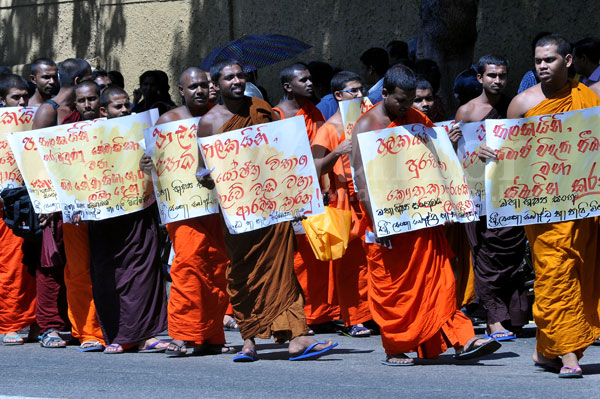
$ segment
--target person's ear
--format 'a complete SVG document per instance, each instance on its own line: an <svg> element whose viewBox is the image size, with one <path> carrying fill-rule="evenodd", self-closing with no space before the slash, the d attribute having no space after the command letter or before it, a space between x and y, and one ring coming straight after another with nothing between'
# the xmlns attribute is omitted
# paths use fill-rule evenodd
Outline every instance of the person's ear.
<svg viewBox="0 0 600 399"><path fill-rule="evenodd" d="M564 59L565 63L565 65L567 68L571 66L573 61L573 57L572 54L567 54Z"/></svg>
<svg viewBox="0 0 600 399"><path fill-rule="evenodd" d="M342 93L338 91L335 91L333 94L335 99L338 101L342 101Z"/></svg>
<svg viewBox="0 0 600 399"><path fill-rule="evenodd" d="M182 85L178 85L178 89L181 96L184 97L184 89Z"/></svg>
<svg viewBox="0 0 600 399"><path fill-rule="evenodd" d="M384 88L386 87L382 88L382 98L387 98L388 94L389 94L386 88Z"/></svg>
<svg viewBox="0 0 600 399"><path fill-rule="evenodd" d="M5 98L0 97L0 102L2 105L2 106L6 107L7 105L5 99Z"/></svg>
<svg viewBox="0 0 600 399"><path fill-rule="evenodd" d="M482 84L483 82L483 76L481 74L477 74L477 78L478 82Z"/></svg>
<svg viewBox="0 0 600 399"><path fill-rule="evenodd" d="M288 82L283 84L283 88L286 93L291 93L292 91L291 84Z"/></svg>
<svg viewBox="0 0 600 399"><path fill-rule="evenodd" d="M107 117L107 110L106 108L101 106L99 109L100 116L103 117Z"/></svg>

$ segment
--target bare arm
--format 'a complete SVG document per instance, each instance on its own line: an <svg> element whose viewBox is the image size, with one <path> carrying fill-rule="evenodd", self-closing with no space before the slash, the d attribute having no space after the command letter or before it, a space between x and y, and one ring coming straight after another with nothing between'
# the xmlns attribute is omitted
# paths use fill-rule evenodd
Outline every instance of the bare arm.
<svg viewBox="0 0 600 399"><path fill-rule="evenodd" d="M35 115L33 123L32 130L45 128L57 125L57 112L51 105L47 104L42 104L39 108Z"/></svg>
<svg viewBox="0 0 600 399"><path fill-rule="evenodd" d="M325 147L318 145L312 145L312 153L315 163L316 170L319 176L332 170L339 157L345 154L349 154L352 150L352 141L349 139L342 141L333 151L330 151Z"/></svg>

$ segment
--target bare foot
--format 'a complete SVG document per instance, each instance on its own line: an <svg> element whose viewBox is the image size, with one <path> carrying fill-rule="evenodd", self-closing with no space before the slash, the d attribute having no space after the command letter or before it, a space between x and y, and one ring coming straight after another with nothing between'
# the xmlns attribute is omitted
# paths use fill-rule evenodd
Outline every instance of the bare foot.
<svg viewBox="0 0 600 399"><path fill-rule="evenodd" d="M401 354L391 355L387 355L386 362L393 364L406 365L414 365L414 359L413 359L402 353Z"/></svg>
<svg viewBox="0 0 600 399"><path fill-rule="evenodd" d="M495 322L497 323L492 323L487 326L486 332L490 337L493 333L494 334L494 338L515 337L515 334L512 332L507 330L500 322Z"/></svg>
<svg viewBox="0 0 600 399"><path fill-rule="evenodd" d="M551 359L544 356L538 351L534 349L534 352L532 356L534 363L542 365L555 363L557 359Z"/></svg>
<svg viewBox="0 0 600 399"><path fill-rule="evenodd" d="M6 345L19 345L24 343L24 341L22 337L17 333L19 332L13 331L15 332L10 332L6 333L2 339L2 343Z"/></svg>
<svg viewBox="0 0 600 399"><path fill-rule="evenodd" d="M241 352L243 352L250 355L255 356L259 353L256 352L256 345L254 339L246 339L243 344Z"/></svg>
<svg viewBox="0 0 600 399"><path fill-rule="evenodd" d="M141 351L152 350L157 352L166 350L169 345L169 343L158 340L156 337L153 337L139 343L138 346L138 351Z"/></svg>
<svg viewBox="0 0 600 399"><path fill-rule="evenodd" d="M561 359L564 367L566 367L570 369L575 369L579 368L579 364L576 354L572 352L562 355Z"/></svg>
<svg viewBox="0 0 600 399"><path fill-rule="evenodd" d="M187 351L186 342L182 340L173 339L168 345L166 349L172 355L183 355L187 354Z"/></svg>
<svg viewBox="0 0 600 399"><path fill-rule="evenodd" d="M300 336L291 340L288 347L289 354L301 354L310 346L318 341L314 339L307 336ZM316 345L313 349L315 351L319 351L331 346L334 344L332 340L326 340L324 344L320 344Z"/></svg>

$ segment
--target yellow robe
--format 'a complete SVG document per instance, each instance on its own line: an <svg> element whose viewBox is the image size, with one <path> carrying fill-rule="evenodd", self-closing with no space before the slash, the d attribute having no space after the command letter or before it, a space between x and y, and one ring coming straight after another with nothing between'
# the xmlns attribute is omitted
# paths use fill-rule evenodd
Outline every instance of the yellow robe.
<svg viewBox="0 0 600 399"><path fill-rule="evenodd" d="M596 272L599 260L598 246L600 237L598 217L572 221L524 226L531 247L536 278L534 287L535 301L533 308L534 320L537 326L537 350L546 357L553 358L573 351L581 358L584 349L593 343L600 335L599 307L600 303L600 273ZM567 85L556 93L528 111L525 117L571 111L600 105L600 99L587 87L571 80Z"/></svg>

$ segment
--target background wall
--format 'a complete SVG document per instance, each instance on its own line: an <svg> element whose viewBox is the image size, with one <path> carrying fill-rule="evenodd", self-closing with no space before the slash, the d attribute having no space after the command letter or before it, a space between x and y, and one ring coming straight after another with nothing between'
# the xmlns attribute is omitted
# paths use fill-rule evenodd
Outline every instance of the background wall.
<svg viewBox="0 0 600 399"><path fill-rule="evenodd" d="M89 59L95 67L120 70L125 77L126 89L131 93L138 85L138 76L147 69L163 69L170 75L173 99L178 99L174 91L179 72L187 66L196 65L214 48L242 35L253 33L276 33L293 36L314 46L296 58L303 61L322 60L342 68L360 72L359 58L363 51L372 46L384 47L390 40L398 39L407 41L416 35L419 21L419 0L387 1L383 0L359 1L345 0L280 0L276 2L261 0L92 0L0 0L0 65L17 66L27 63L40 56L47 56L58 61L74 56ZM522 74L533 66L530 41L540 31L551 31L563 34L573 41L591 35L600 35L596 0L583 0L565 3L554 0L499 0L494 2L484 0L479 3L478 20L478 38L475 48L475 58L493 52L506 55L511 61L509 90L515 93ZM280 96L278 74L285 62L259 70L259 83L267 88L272 101L276 102Z"/></svg>

